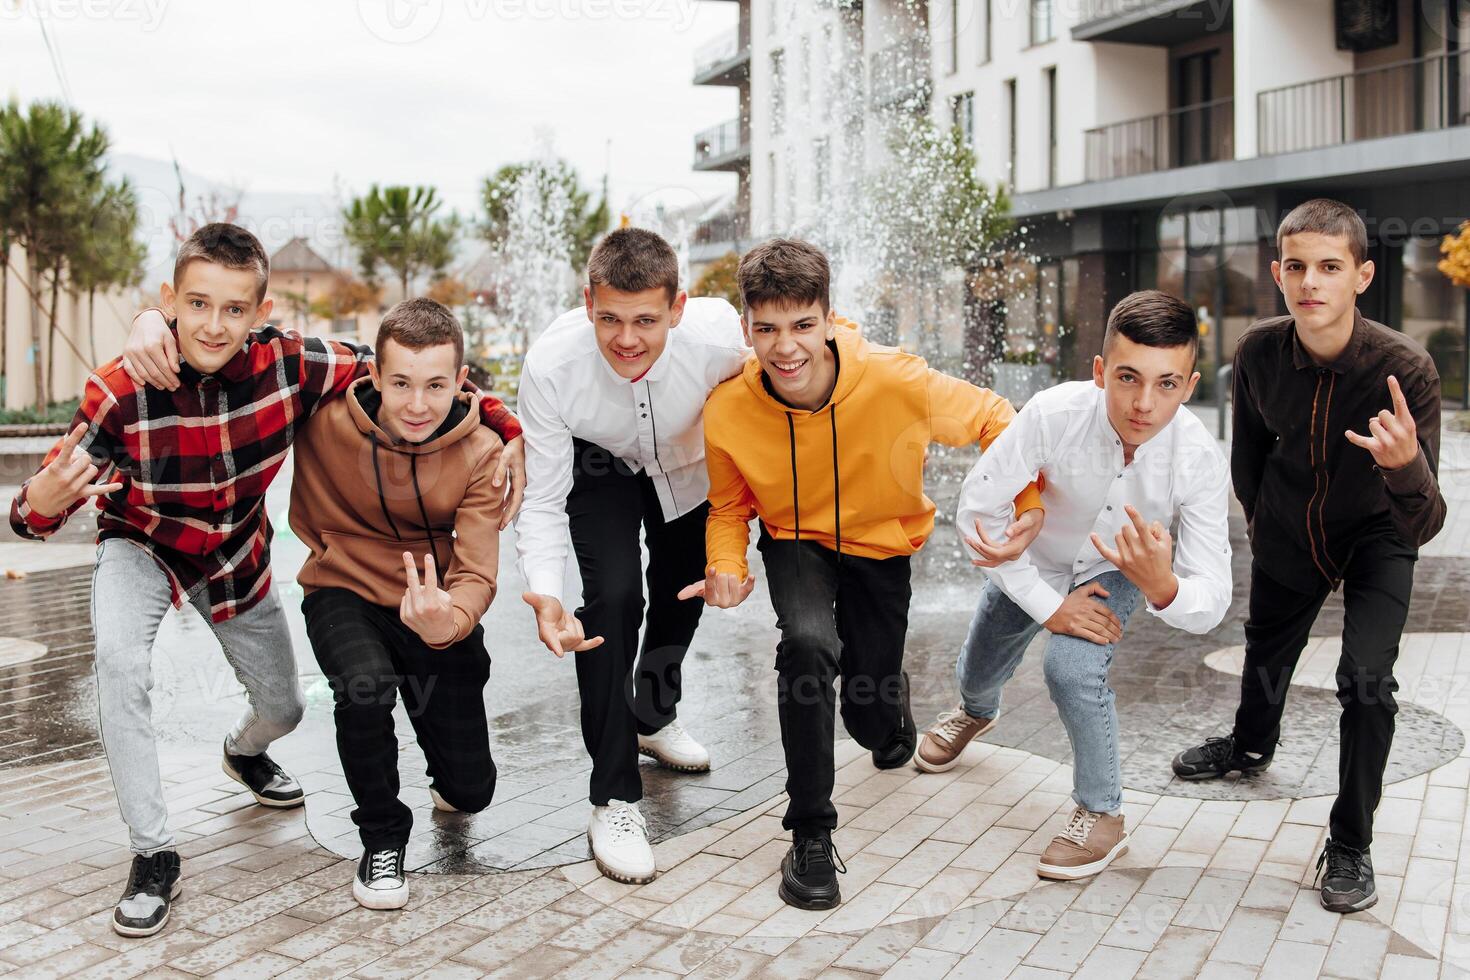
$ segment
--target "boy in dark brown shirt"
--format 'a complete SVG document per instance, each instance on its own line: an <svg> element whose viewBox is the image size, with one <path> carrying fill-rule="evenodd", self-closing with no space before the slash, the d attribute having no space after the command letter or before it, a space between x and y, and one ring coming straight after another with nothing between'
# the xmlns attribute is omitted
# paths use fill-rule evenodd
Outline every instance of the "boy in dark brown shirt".
<svg viewBox="0 0 1470 980"><path fill-rule="evenodd" d="M1345 617L1336 695L1342 705L1339 794L1330 815L1329 838L1318 863L1323 907L1340 913L1366 909L1377 901L1369 847L1396 715L1394 665L1411 595L1416 552L1442 528L1446 507L1437 482L1441 388L1434 364L1423 348L1403 334L1361 316L1355 301L1374 279L1364 223L1354 210L1339 202L1319 198L1288 213L1278 231L1279 260L1271 265L1291 315L1258 322L1240 341L1234 360L1232 482L1245 514L1253 555L1241 699L1232 733L1179 753L1172 765L1180 779L1202 779L1265 770L1275 753L1289 680L1327 595L1342 586Z"/></svg>

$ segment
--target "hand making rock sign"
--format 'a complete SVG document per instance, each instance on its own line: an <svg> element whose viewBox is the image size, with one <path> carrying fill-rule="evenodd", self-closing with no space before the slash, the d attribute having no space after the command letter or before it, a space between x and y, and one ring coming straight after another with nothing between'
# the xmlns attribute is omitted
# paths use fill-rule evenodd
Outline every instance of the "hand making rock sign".
<svg viewBox="0 0 1470 980"><path fill-rule="evenodd" d="M1387 380L1394 411L1382 410L1368 421L1369 436L1363 436L1351 430L1345 431L1346 438L1355 445L1368 450L1377 466L1383 470L1397 470L1412 463L1419 454L1416 425L1396 377L1390 375Z"/></svg>
<svg viewBox="0 0 1470 980"><path fill-rule="evenodd" d="M87 423L79 423L63 440L56 458L31 480L27 492L27 500L34 512L46 518L54 518L81 499L113 493L123 488L123 483L115 481L104 484L92 484L101 469L79 445L88 428Z"/></svg>

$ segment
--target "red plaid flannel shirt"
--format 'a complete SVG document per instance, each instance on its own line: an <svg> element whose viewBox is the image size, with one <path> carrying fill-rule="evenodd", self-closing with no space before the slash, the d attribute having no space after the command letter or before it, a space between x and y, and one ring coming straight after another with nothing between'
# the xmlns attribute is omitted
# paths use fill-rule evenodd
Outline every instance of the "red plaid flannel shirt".
<svg viewBox="0 0 1470 980"><path fill-rule="evenodd" d="M146 547L171 579L175 606L207 589L212 621L223 621L248 610L266 595L271 583L269 547L273 532L264 504L265 493L287 455L298 426L367 372L371 349L267 328L254 332L243 349L215 375L202 376L186 362L180 368L181 387L174 392L133 383L116 358L90 376L75 421L90 426L80 445L102 469L96 482L122 482L122 490L98 498L98 539L125 538ZM10 524L24 538L43 539L59 528L84 500L50 520L34 512L27 503L28 480L13 501ZM519 423L498 399L486 396L481 403L482 421L508 441L521 434ZM42 465L49 464L59 451L59 442Z"/></svg>

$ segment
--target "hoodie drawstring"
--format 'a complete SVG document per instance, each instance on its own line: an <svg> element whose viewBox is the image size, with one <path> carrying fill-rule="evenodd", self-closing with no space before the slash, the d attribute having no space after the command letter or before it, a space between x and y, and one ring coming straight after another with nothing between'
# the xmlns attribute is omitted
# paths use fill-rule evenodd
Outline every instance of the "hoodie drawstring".
<svg viewBox="0 0 1470 980"><path fill-rule="evenodd" d="M829 407L832 442L832 459L834 490L834 515L836 552L840 564L842 556L839 455L835 411L835 403ZM793 413L786 412L789 438L793 494L793 509L794 539L799 545L800 535L799 485L794 420ZM800 552L798 548L798 568L800 560Z"/></svg>
<svg viewBox="0 0 1470 980"><path fill-rule="evenodd" d="M436 566L439 566L436 541L423 501L423 497L418 483L416 461L418 455L410 455L411 478L415 493L415 498L419 508Z"/></svg>
<svg viewBox="0 0 1470 980"><path fill-rule="evenodd" d="M373 446L373 452L372 459L376 486L382 512L397 540L401 541L402 537L396 525L386 504L378 457L380 445L375 433L369 431L369 436Z"/></svg>
<svg viewBox="0 0 1470 980"><path fill-rule="evenodd" d="M835 404L831 404L829 410L831 422L834 495L834 508L836 547L839 565L842 558L842 543L840 517L840 479L838 465L838 455L837 432L835 417Z"/></svg>

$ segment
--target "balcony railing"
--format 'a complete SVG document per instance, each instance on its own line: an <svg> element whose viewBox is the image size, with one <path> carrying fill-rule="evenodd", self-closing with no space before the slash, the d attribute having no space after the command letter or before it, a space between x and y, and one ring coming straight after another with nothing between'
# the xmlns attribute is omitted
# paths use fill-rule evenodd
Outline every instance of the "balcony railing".
<svg viewBox="0 0 1470 980"><path fill-rule="evenodd" d="M1165 113L1117 123L1089 130L1085 134L1085 179L1089 181L1110 179L1229 159L1234 156L1234 100L1227 98L1180 108Z"/></svg>
<svg viewBox="0 0 1470 980"><path fill-rule="evenodd" d="M1258 93L1258 153L1268 155L1332 146L1349 142L1428 131L1470 124L1470 50L1417 59Z"/></svg>
<svg viewBox="0 0 1470 980"><path fill-rule="evenodd" d="M727 212L712 216L702 221L694 228L690 243L697 246L702 245L730 244L733 249L739 241L750 238L748 215L743 212L731 213Z"/></svg>
<svg viewBox="0 0 1470 980"><path fill-rule="evenodd" d="M930 48L927 35L920 35L907 40L894 43L874 53L871 58L869 90L873 109L902 108L917 110L926 106L931 87Z"/></svg>
<svg viewBox="0 0 1470 980"><path fill-rule="evenodd" d="M749 37L742 37L742 32L738 27L706 42L694 51L694 76L697 83L723 67L744 59L748 60L750 52Z"/></svg>
<svg viewBox="0 0 1470 980"><path fill-rule="evenodd" d="M749 141L748 136L738 117L697 133L695 137L695 167L711 169L717 168L749 154Z"/></svg>

